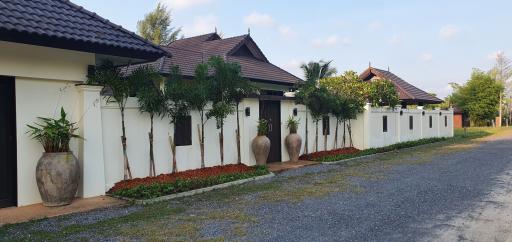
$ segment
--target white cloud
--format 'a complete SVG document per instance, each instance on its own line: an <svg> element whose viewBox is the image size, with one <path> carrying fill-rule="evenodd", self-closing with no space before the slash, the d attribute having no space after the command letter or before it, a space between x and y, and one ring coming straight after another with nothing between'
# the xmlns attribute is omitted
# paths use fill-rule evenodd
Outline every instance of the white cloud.
<svg viewBox="0 0 512 242"><path fill-rule="evenodd" d="M381 22L377 20L373 21L369 24L369 29L373 31L374 31L378 30L382 28L382 22Z"/></svg>
<svg viewBox="0 0 512 242"><path fill-rule="evenodd" d="M431 61L433 59L433 55L430 53L423 53L420 55L420 59L427 62Z"/></svg>
<svg viewBox="0 0 512 242"><path fill-rule="evenodd" d="M209 4L213 0L161 0L161 3L168 6L172 9L184 9L201 5Z"/></svg>
<svg viewBox="0 0 512 242"><path fill-rule="evenodd" d="M282 65L282 68L298 77L302 77L303 76L303 72L301 68L300 67L302 64L303 63L295 59L293 59L288 62Z"/></svg>
<svg viewBox="0 0 512 242"><path fill-rule="evenodd" d="M402 39L401 38L398 34L394 34L394 36L393 34L389 40L389 44L396 46L396 45L400 45L402 43Z"/></svg>
<svg viewBox="0 0 512 242"><path fill-rule="evenodd" d="M278 29L279 32L283 37L288 38L295 38L297 34L296 32L292 30L289 26L284 25L280 25Z"/></svg>
<svg viewBox="0 0 512 242"><path fill-rule="evenodd" d="M200 16L194 17L192 24L188 25L185 25L183 28L184 35L188 37L209 33L213 32L218 24L218 19L215 15L209 14L211 15Z"/></svg>
<svg viewBox="0 0 512 242"><path fill-rule="evenodd" d="M459 33L460 31L458 27L454 25L445 25L440 29L439 34L440 38L448 40L448 39L452 39L456 37Z"/></svg>
<svg viewBox="0 0 512 242"><path fill-rule="evenodd" d="M345 45L350 45L351 43L351 39L348 37L343 37L341 38L336 35L332 35L324 39L322 38L317 38L312 41L313 46L317 48L326 47L330 47L335 46L339 44Z"/></svg>
<svg viewBox="0 0 512 242"><path fill-rule="evenodd" d="M268 27L272 27L274 24L275 23L273 18L269 15L267 14L254 12L244 18L244 20L245 24L251 26Z"/></svg>

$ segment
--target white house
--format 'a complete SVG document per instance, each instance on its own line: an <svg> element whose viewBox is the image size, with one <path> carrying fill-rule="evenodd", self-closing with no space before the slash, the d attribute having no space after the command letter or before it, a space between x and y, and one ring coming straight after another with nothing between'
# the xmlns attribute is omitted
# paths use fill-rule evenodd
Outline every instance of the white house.
<svg viewBox="0 0 512 242"><path fill-rule="evenodd" d="M78 196L87 197L102 195L117 182L123 179L123 162L120 136L121 132L119 110L115 104L107 103L100 93L103 87L84 85L88 75L99 60L109 59L119 66L149 64L155 66L164 76L172 65L179 65L186 78L192 78L195 65L204 62L209 56L220 55L226 59L240 64L243 76L259 87L261 94L244 99L239 107L242 162L248 165L255 165L250 145L257 132L257 123L260 118L268 119L272 125L269 136L273 143L269 162L284 162L289 159L284 144L284 139L288 133L285 121L292 115L300 119L299 132L304 137L306 111L304 106L295 104L294 99L284 96L300 79L272 64L249 35L245 35L223 39L215 33L208 34L177 41L168 46L155 46L132 33L66 0L3 0L0 4L0 112L0 207L22 206L41 202L35 179L36 164L44 149L36 142L28 137L26 125L35 122L38 117L49 117L56 116L60 107L64 108L79 125L80 134L85 140L75 140L70 147L81 162L81 179ZM383 146L399 142L429 137L448 137L453 135L453 112L449 110L418 110L374 108L367 106L364 112L352 121L354 146L360 149ZM149 146L148 142L149 118L146 114L140 114L136 98L129 98L126 112L127 146L133 177L146 177L149 173ZM199 144L197 127L199 114L194 110L190 115L189 124L178 129L186 129L190 142L177 147L178 170L200 168ZM154 150L157 174L170 172L172 167L168 136L177 129L170 125L167 118L155 120ZM206 166L220 165L218 131L213 120L206 123ZM236 115L231 115L226 119L224 150L226 163L237 163L236 138ZM318 146L321 150L333 148L335 117L327 117L320 130L326 130L327 143L320 137ZM309 152L314 150L314 136L312 118L309 119Z"/></svg>
<svg viewBox="0 0 512 242"><path fill-rule="evenodd" d="M165 51L117 25L68 1L62 0L41 1L37 0L3 0L0 4L0 112L0 207L28 205L40 201L35 178L35 167L43 148L27 136L27 124L31 124L40 116L46 117L54 115L61 106L72 115L73 121L80 121L81 132L88 138L86 143L76 142L72 144L72 150L83 162L83 183L80 190L80 195L90 196L97 195L95 181L103 174L86 173L98 160L94 157L83 157L91 149L99 151L101 147L94 147L92 135L98 135L97 131L87 133L88 123L83 117L96 115L87 102L95 98L96 92L91 88L76 86L86 81L89 67L94 66L99 59L109 59L118 65L151 61L166 55ZM88 154L102 155L92 152ZM100 191L104 190L102 183Z"/></svg>

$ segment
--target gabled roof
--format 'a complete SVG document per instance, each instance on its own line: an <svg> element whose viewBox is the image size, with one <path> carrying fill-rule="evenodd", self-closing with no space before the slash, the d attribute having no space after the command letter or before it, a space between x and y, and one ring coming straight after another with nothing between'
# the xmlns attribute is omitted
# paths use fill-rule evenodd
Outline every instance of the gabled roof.
<svg viewBox="0 0 512 242"><path fill-rule="evenodd" d="M168 74L172 66L179 66L182 73L185 76L193 77L196 65L202 63L206 63L211 56L221 56L227 61L232 62L236 62L240 64L243 77L258 81L270 82L289 85L293 85L301 79L278 67L269 62L266 57L254 41L249 35L244 35L222 39L218 34L214 33L207 34L183 39L173 42L167 46L161 46L173 57L164 57L150 64L163 74ZM133 64L125 71L129 72L138 66Z"/></svg>
<svg viewBox="0 0 512 242"><path fill-rule="evenodd" d="M368 81L377 76L378 78L390 80L395 86L399 94L400 99L406 103L410 104L427 103L441 103L442 100L416 87L405 81L391 72L379 69L372 67L370 67L358 76L364 81Z"/></svg>
<svg viewBox="0 0 512 242"><path fill-rule="evenodd" d="M131 32L85 9L66 0L1 0L0 5L0 40L57 48L66 49L110 55L147 60L154 60L168 54L158 46L154 45Z"/></svg>

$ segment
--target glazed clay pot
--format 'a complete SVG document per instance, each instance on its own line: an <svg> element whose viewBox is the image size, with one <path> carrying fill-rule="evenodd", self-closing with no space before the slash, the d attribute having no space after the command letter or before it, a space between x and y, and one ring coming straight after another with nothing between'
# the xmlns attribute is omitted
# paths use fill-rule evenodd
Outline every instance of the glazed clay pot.
<svg viewBox="0 0 512 242"><path fill-rule="evenodd" d="M254 154L256 160L256 164L259 165L266 165L268 156L270 151L270 144L271 146L270 140L267 136L263 135L262 135L255 137L252 142L252 150Z"/></svg>
<svg viewBox="0 0 512 242"><path fill-rule="evenodd" d="M70 204L76 195L79 181L79 163L76 157L70 152L64 152L60 153L43 153L43 156L39 160L36 169L36 178L39 191L44 205L50 207L61 206Z"/></svg>
<svg viewBox="0 0 512 242"><path fill-rule="evenodd" d="M302 140L301 136L295 133L291 133L285 137L285 146L288 152L290 159L291 162L297 162L299 158L299 155L301 150Z"/></svg>

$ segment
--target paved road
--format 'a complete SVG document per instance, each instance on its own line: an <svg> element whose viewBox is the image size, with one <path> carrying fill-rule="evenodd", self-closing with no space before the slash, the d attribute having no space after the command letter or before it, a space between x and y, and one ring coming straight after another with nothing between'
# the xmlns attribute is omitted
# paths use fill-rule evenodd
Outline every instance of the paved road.
<svg viewBox="0 0 512 242"><path fill-rule="evenodd" d="M465 143L442 143L384 155L340 165L320 165L289 171L267 180L179 200L157 204L148 207L132 206L69 216L15 226L0 228L0 239L49 240L53 239L70 241L83 239L116 241L123 240L185 240L302 241L512 241L512 132L511 134Z"/></svg>

